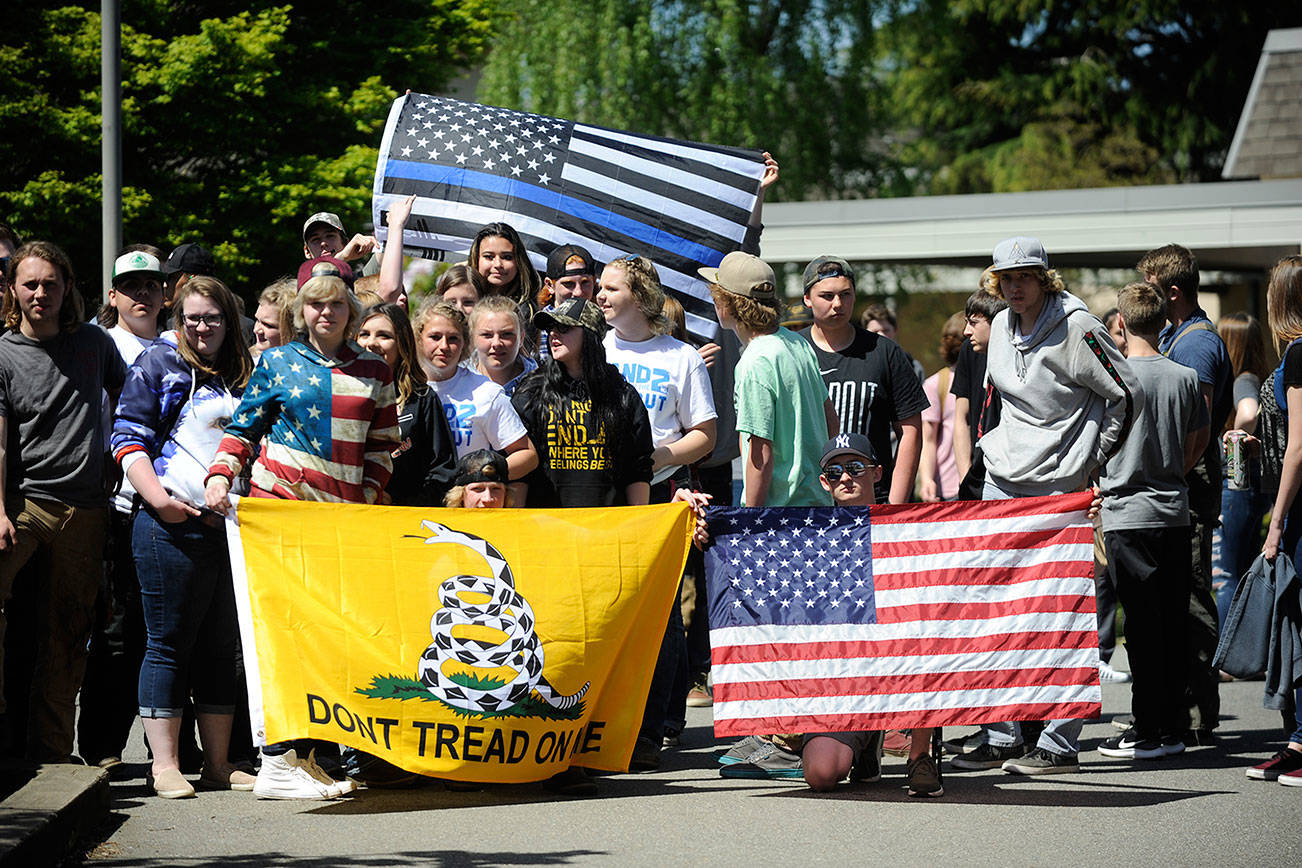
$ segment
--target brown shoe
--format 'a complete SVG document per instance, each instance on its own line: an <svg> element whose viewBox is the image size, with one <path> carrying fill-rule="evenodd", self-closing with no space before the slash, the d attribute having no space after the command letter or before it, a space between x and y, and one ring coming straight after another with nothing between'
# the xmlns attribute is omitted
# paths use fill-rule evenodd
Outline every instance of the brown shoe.
<svg viewBox="0 0 1302 868"><path fill-rule="evenodd" d="M202 772L198 783L200 789L215 790L252 791L256 782L256 777L248 772L232 767L227 772L209 771L206 767Z"/></svg>
<svg viewBox="0 0 1302 868"><path fill-rule="evenodd" d="M941 797L944 792L937 767L931 755L924 753L907 764L908 785L908 796L913 797Z"/></svg>

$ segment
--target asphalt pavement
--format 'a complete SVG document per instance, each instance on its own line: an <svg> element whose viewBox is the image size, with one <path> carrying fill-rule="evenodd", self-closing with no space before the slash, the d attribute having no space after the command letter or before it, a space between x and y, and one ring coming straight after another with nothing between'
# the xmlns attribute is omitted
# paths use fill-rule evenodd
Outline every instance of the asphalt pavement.
<svg viewBox="0 0 1302 868"><path fill-rule="evenodd" d="M1108 720L1129 710L1129 685L1104 685L1104 716L1083 729L1080 773L1033 778L1014 776L1001 771L967 772L945 769L945 796L934 800L910 799L905 795L904 760L887 757L881 783L843 785L831 794L815 794L797 782L743 781L718 777L709 709L692 709L681 749L664 751L662 769L654 773L602 776L598 798L557 798L535 786L497 787L470 793L451 793L437 786L413 791L365 791L336 802L261 802L248 793L200 793L197 798L170 802L148 795L143 782L145 756L137 727L126 757L137 777L112 784L112 819L101 828L86 863L119 866L323 866L638 865L829 865L882 863L904 865L1211 865L1296 866L1302 863L1302 789L1246 779L1244 769L1277 751L1283 735L1279 713L1261 708L1262 682L1238 682L1222 685L1223 718L1218 746L1193 749L1178 757L1146 762L1110 760L1093 749L1114 732Z"/></svg>

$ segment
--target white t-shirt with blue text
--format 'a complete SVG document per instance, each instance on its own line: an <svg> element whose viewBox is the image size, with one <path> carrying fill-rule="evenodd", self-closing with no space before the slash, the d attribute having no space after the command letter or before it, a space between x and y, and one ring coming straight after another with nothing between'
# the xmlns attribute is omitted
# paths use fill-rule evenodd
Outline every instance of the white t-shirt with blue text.
<svg viewBox="0 0 1302 868"><path fill-rule="evenodd" d="M503 389L487 377L460 365L453 377L444 381L431 381L441 400L451 429L459 458L473 451L484 449L501 450L527 435L527 431Z"/></svg>
<svg viewBox="0 0 1302 868"><path fill-rule="evenodd" d="M612 329L603 340L607 361L614 365L641 396L650 420L654 445L658 447L676 442L689 430L717 417L707 368L694 348L668 335L659 335L643 341L621 340ZM668 478L676 468L670 467L658 471L653 482Z"/></svg>

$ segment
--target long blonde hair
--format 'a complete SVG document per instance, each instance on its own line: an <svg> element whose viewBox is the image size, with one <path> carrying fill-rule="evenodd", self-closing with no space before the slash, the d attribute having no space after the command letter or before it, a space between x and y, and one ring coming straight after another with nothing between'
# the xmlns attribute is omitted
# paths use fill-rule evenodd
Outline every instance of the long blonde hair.
<svg viewBox="0 0 1302 868"><path fill-rule="evenodd" d="M172 308L179 353L183 360L194 369L221 378L227 387L243 389L253 370L252 359L242 333L238 304L233 293L223 282L212 276L195 275L185 282L175 295ZM226 330L216 358L211 362L203 358L190 343L184 320L184 301L192 295L209 299L221 310Z"/></svg>
<svg viewBox="0 0 1302 868"><path fill-rule="evenodd" d="M665 294L653 262L648 258L638 255L629 255L612 261L607 264L607 268L617 268L624 273L634 300L653 334L658 335L668 334L672 328L672 324L664 312Z"/></svg>
<svg viewBox="0 0 1302 868"><path fill-rule="evenodd" d="M1268 320L1276 342L1277 351L1285 344L1302 336L1302 256L1292 255L1280 259L1271 271L1267 291L1267 302Z"/></svg>

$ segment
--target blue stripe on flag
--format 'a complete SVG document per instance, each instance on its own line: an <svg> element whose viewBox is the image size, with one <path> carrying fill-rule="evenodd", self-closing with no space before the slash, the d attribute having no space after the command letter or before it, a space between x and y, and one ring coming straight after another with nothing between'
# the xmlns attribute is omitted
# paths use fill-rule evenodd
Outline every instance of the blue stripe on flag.
<svg viewBox="0 0 1302 868"><path fill-rule="evenodd" d="M705 246L657 228L557 192L540 188L535 185L481 172L433 164L389 159L385 176L464 186L524 199L555 210L572 214L688 258L707 263L720 260L721 254Z"/></svg>

